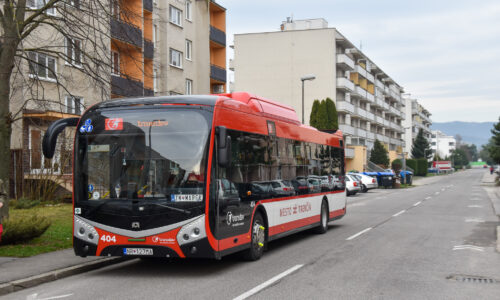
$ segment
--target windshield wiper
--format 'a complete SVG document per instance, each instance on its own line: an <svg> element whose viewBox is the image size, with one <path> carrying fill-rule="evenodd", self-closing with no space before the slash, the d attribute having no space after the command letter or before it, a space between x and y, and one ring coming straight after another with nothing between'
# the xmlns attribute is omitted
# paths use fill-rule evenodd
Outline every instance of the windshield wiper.
<svg viewBox="0 0 500 300"><path fill-rule="evenodd" d="M191 214L191 211L174 207L166 205L153 202L147 202L147 204L153 204L161 207L168 208L168 209L176 211L181 212L188 215Z"/></svg>

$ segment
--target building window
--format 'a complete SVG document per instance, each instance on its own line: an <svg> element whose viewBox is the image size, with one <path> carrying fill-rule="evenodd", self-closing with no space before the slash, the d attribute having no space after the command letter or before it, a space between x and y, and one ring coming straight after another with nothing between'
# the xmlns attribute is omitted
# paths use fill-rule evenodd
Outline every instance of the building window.
<svg viewBox="0 0 500 300"><path fill-rule="evenodd" d="M175 67L182 68L182 52L176 50L171 48L170 51L170 65Z"/></svg>
<svg viewBox="0 0 500 300"><path fill-rule="evenodd" d="M185 9L186 13L186 19L190 21L192 20L192 2L188 0L189 1L186 1Z"/></svg>
<svg viewBox="0 0 500 300"><path fill-rule="evenodd" d="M170 22L176 25L181 26L182 26L182 10L179 9L173 6L170 6L169 11L169 16Z"/></svg>
<svg viewBox="0 0 500 300"><path fill-rule="evenodd" d="M120 19L120 0L111 0L111 16L116 19Z"/></svg>
<svg viewBox="0 0 500 300"><path fill-rule="evenodd" d="M192 60L192 41L186 39L186 59L188 60Z"/></svg>
<svg viewBox="0 0 500 300"><path fill-rule="evenodd" d="M112 62L111 67L112 67L111 72L114 75L120 75L120 57L118 52L112 50L111 55Z"/></svg>
<svg viewBox="0 0 500 300"><path fill-rule="evenodd" d="M158 73L157 69L154 69L153 72L153 88L154 92L157 92L158 90Z"/></svg>
<svg viewBox="0 0 500 300"><path fill-rule="evenodd" d="M83 98L79 97L70 96L66 96L66 112L70 114L80 115L83 113L84 109L84 102Z"/></svg>
<svg viewBox="0 0 500 300"><path fill-rule="evenodd" d="M82 62L82 54L81 47L82 43L81 40L77 39L66 38L66 58L67 62L73 65L77 66L81 66Z"/></svg>
<svg viewBox="0 0 500 300"><path fill-rule="evenodd" d="M155 49L157 47L158 39L158 25L155 24L153 27L153 41Z"/></svg>
<svg viewBox="0 0 500 300"><path fill-rule="evenodd" d="M189 79L186 79L186 89L185 94L187 95L191 95L193 90L193 81Z"/></svg>
<svg viewBox="0 0 500 300"><path fill-rule="evenodd" d="M46 4L50 0L29 0L26 2L26 6L31 9L42 9ZM53 5L53 7L46 9L45 13L48 15L56 16L56 9Z"/></svg>
<svg viewBox="0 0 500 300"><path fill-rule="evenodd" d="M54 81L56 80L56 58L47 55L35 52L28 52L29 64L29 68L30 76L35 77L39 79L42 79Z"/></svg>

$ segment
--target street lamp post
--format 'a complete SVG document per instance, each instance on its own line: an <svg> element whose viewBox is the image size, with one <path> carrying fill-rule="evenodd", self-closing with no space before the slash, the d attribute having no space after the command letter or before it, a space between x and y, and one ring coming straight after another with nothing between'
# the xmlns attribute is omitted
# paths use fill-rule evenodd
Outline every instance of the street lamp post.
<svg viewBox="0 0 500 300"><path fill-rule="evenodd" d="M315 75L311 74L310 75L306 75L302 77L301 76L302 86L302 124L304 124L304 81L309 80L314 80L316 78Z"/></svg>

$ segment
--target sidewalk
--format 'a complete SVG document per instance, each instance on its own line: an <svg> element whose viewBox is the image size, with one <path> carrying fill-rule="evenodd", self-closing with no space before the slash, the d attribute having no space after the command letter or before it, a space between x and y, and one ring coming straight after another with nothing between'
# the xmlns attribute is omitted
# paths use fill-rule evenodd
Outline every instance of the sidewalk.
<svg viewBox="0 0 500 300"><path fill-rule="evenodd" d="M417 176L413 177L413 180L412 185L416 186L420 186L424 185L431 184L438 181L444 177L442 176L451 176L454 174L450 174L448 175L441 175L437 176L423 177Z"/></svg>
<svg viewBox="0 0 500 300"><path fill-rule="evenodd" d="M25 258L0 257L0 296L6 294L22 289L34 286L46 282L77 274L109 265L124 260L120 257L107 258L97 257L92 257L82 258L74 255L73 249L65 250L47 253L31 257Z"/></svg>
<svg viewBox="0 0 500 300"><path fill-rule="evenodd" d="M488 172L483 176L481 184L487 192L489 197L492 202L492 205L494 209L494 212L500 220L500 186L496 186L495 183L496 174L491 174ZM497 252L500 252L500 226L497 226Z"/></svg>

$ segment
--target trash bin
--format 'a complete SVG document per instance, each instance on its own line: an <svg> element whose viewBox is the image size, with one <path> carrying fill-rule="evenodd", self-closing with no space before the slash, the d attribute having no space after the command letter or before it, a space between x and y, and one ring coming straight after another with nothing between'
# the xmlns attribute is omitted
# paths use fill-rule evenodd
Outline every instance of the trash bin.
<svg viewBox="0 0 500 300"><path fill-rule="evenodd" d="M378 172L378 176L377 176L379 187L383 186L386 189L393 186L393 178L395 181L395 176L393 173L385 172Z"/></svg>
<svg viewBox="0 0 500 300"><path fill-rule="evenodd" d="M401 179L401 183L403 184L407 184L411 185L412 183L412 179L413 173L410 171L401 171L400 173Z"/></svg>

